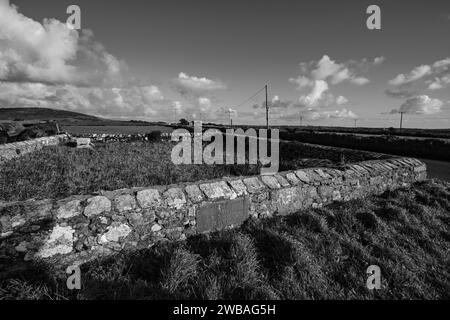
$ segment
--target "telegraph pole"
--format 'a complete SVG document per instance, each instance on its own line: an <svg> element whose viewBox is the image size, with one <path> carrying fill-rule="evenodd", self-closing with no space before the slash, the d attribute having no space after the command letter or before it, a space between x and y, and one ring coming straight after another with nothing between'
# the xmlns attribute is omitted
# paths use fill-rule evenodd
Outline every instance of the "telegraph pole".
<svg viewBox="0 0 450 320"><path fill-rule="evenodd" d="M232 112L233 111L229 110L227 111L229 116L230 122L230 127L233 128L233 125Z"/></svg>
<svg viewBox="0 0 450 320"><path fill-rule="evenodd" d="M355 129L357 126L357 120L359 119L354 119L354 123Z"/></svg>
<svg viewBox="0 0 450 320"><path fill-rule="evenodd" d="M266 110L266 127L268 131L269 129L269 114L268 97L268 87L269 86L265 85L265 94L266 98L265 102Z"/></svg>
<svg viewBox="0 0 450 320"><path fill-rule="evenodd" d="M403 116L404 112L400 112L401 116L400 121L400 133L402 130Z"/></svg>
<svg viewBox="0 0 450 320"><path fill-rule="evenodd" d="M300 111L300 128L302 125L303 117Z"/></svg>

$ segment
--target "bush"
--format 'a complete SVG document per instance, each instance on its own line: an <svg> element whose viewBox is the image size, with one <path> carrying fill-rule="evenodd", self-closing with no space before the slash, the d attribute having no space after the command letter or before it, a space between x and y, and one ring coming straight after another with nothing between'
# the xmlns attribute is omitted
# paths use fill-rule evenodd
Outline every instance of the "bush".
<svg viewBox="0 0 450 320"><path fill-rule="evenodd" d="M153 131L148 134L146 134L146 137L148 141L153 142L157 142L161 141L161 135L162 135L161 131Z"/></svg>

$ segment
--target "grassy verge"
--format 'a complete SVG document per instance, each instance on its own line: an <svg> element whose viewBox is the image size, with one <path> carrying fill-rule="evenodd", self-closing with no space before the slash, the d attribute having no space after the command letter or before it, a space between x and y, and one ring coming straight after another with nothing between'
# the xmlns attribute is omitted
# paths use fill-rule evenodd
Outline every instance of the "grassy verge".
<svg viewBox="0 0 450 320"><path fill-rule="evenodd" d="M0 297L7 299L450 299L450 183L428 181L409 188L346 203L338 203L325 208L305 210L289 216L275 218L263 221L249 221L239 229L190 238L182 243L162 243L141 252L120 255L104 261L98 261L82 268L82 290L77 292L71 292L65 289L65 277L44 266L34 266L26 272L12 273L0 282ZM379 265L382 273L382 290L371 291L366 288L366 268L373 264ZM11 270L11 266L4 264L3 269Z"/></svg>

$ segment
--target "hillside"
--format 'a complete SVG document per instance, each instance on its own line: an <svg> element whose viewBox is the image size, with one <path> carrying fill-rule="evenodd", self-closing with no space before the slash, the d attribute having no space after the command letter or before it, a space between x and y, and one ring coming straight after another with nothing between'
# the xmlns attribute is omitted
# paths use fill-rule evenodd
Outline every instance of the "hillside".
<svg viewBox="0 0 450 320"><path fill-rule="evenodd" d="M0 108L0 121L5 120L22 120L26 121L31 120L56 120L79 121L103 121L103 119L88 115L76 112L61 110L42 108Z"/></svg>
<svg viewBox="0 0 450 320"><path fill-rule="evenodd" d="M0 108L0 121L13 121L50 120L56 120L60 125L71 126L145 126L150 125L154 123L143 121L134 121L136 120L124 121L107 119L76 112L45 108Z"/></svg>

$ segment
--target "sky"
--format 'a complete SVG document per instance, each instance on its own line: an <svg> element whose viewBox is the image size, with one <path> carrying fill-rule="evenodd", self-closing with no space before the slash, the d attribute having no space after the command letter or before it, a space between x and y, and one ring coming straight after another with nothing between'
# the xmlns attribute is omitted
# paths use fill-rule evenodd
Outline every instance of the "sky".
<svg viewBox="0 0 450 320"><path fill-rule="evenodd" d="M227 123L232 116L234 124L263 124L265 120L265 94L263 88L267 83L271 124L385 127L397 127L403 111L403 127L426 128L450 128L450 1L428 0L409 1L321 0L310 1L256 0L237 1L195 0L131 0L127 1L101 0L39 0L0 0L0 113L2 107L44 107L76 111L114 119L138 119L154 121L177 121L181 118ZM381 30L368 30L366 23L370 15L365 10L374 3L381 9ZM68 6L74 4L81 8L81 30L67 28Z"/></svg>

